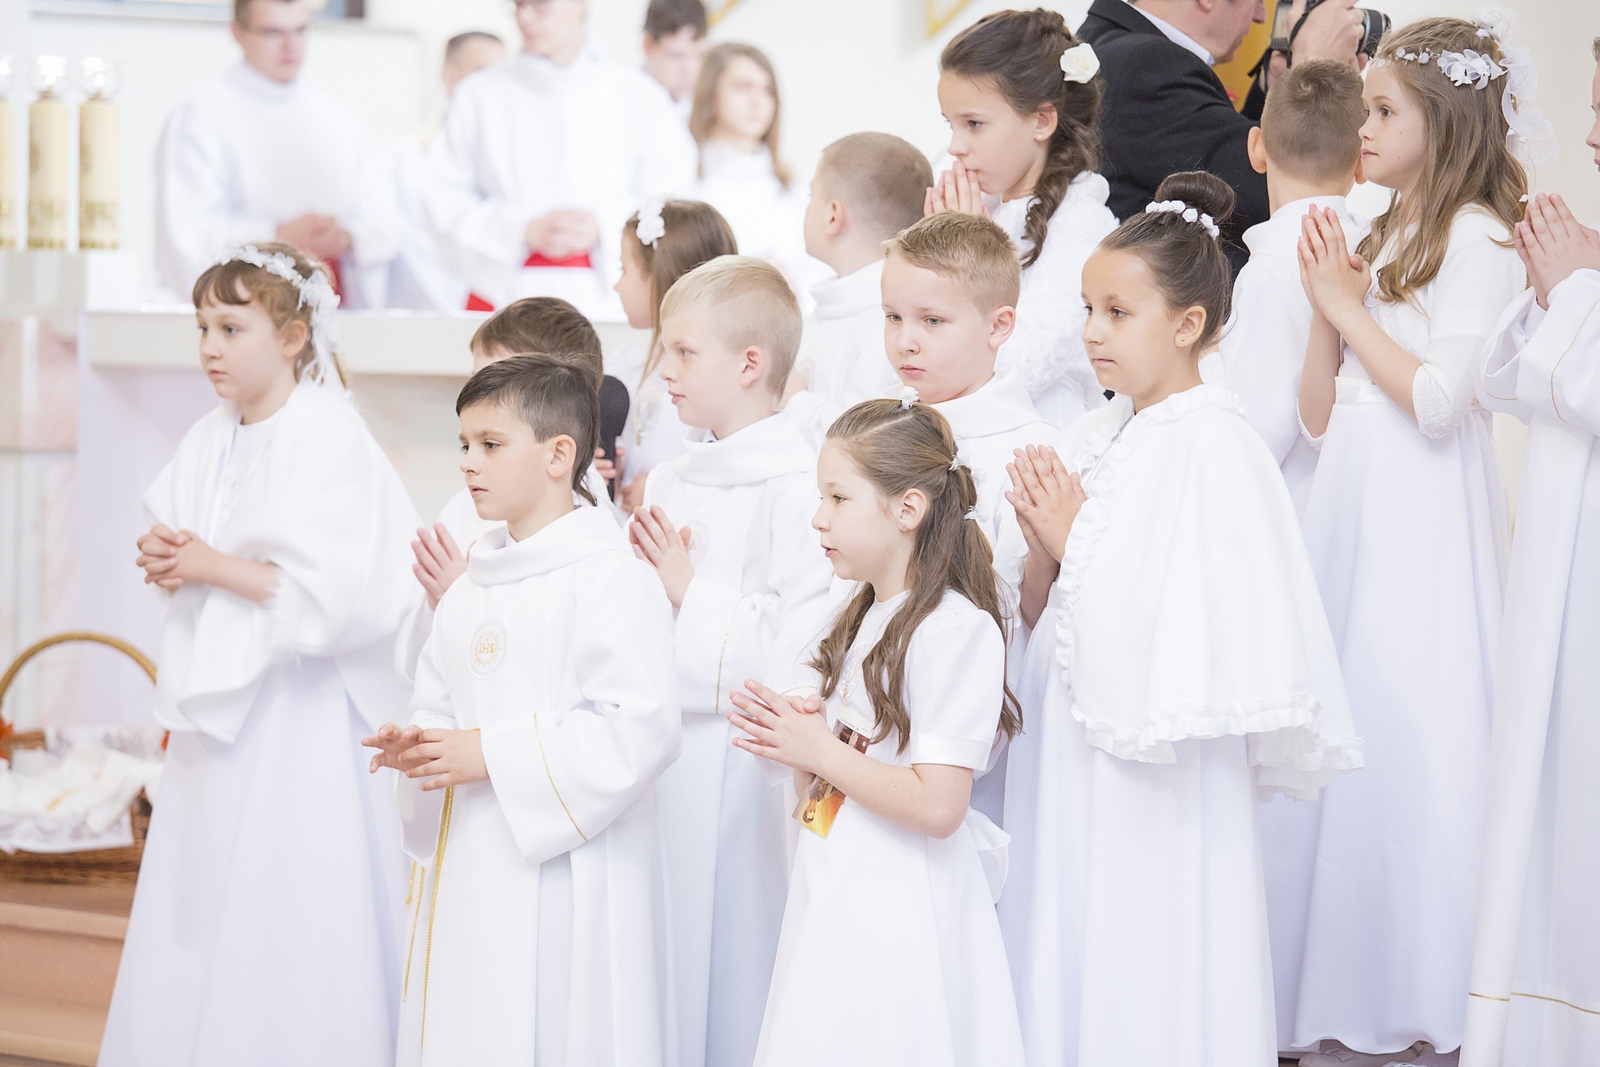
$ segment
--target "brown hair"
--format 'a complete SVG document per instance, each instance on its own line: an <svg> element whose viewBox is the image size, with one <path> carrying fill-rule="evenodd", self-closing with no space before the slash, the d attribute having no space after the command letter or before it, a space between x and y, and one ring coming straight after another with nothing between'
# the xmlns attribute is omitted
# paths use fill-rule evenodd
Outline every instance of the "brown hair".
<svg viewBox="0 0 1600 1067"><path fill-rule="evenodd" d="M791 373L800 342L803 322L797 299L782 273L767 261L750 256L720 256L693 269L673 284L662 300L659 315L662 320L689 306L707 306L716 310L710 317L712 328L722 342L737 351L756 346L766 353L771 362L766 378L769 389L780 394Z"/></svg>
<svg viewBox="0 0 1600 1067"><path fill-rule="evenodd" d="M986 218L958 212L942 212L918 221L886 242L886 256L898 256L913 265L954 280L966 290L979 310L986 313L1002 306L1015 307L1020 294L1020 266L1010 238L998 225Z"/></svg>
<svg viewBox="0 0 1600 1067"><path fill-rule="evenodd" d="M1376 218L1357 250L1370 264L1393 243L1394 259L1375 271L1381 300L1396 303L1434 279L1441 268L1455 217L1465 206L1476 205L1511 229L1521 217L1521 199L1528 189L1526 174L1507 146L1508 126L1501 107L1507 79L1497 77L1481 89L1453 84L1436 62L1443 51L1476 50L1500 62L1505 57L1492 37L1479 37L1475 24L1459 18L1430 18L1414 22L1384 37L1375 62L1385 63L1424 117L1428 143L1419 177L1410 196L1396 191L1388 209ZM1427 53L1435 60L1427 63L1398 59L1398 52Z"/></svg>
<svg viewBox="0 0 1600 1067"><path fill-rule="evenodd" d="M542 443L564 434L575 442L575 456L571 474L572 490L593 506L597 501L583 481L599 443L600 412L597 387L584 366L570 360L537 353L510 357L490 364L472 375L457 396L456 413L478 404L504 404L533 429L536 440Z"/></svg>
<svg viewBox="0 0 1600 1067"><path fill-rule="evenodd" d="M302 303L301 291L296 284L265 269L241 260L228 260L211 265L199 275L192 289L192 301L197 310L207 301L234 306L242 306L258 302L280 333L292 322L300 322L306 327L306 340L295 360L293 369L296 382L309 367L315 381L319 372L313 365L316 355L312 341L312 307ZM332 273L325 264L291 245L280 242L264 242L253 246L266 255L285 255L293 261L295 269L301 277L309 279L319 272L332 284ZM336 353L331 354L341 385L347 381Z"/></svg>
<svg viewBox="0 0 1600 1067"><path fill-rule="evenodd" d="M1311 181L1352 179L1361 151L1360 131L1366 120L1362 77L1347 64L1326 60L1314 60L1294 65L1281 80L1275 80L1261 116L1262 144L1272 166L1297 179Z"/></svg>
<svg viewBox="0 0 1600 1067"><path fill-rule="evenodd" d="M470 341L470 350L487 356L499 351L514 355L544 353L572 358L583 362L593 375L596 390L604 373L601 342L591 322L568 301L556 297L541 296L520 299L495 312L478 327Z"/></svg>
<svg viewBox="0 0 1600 1067"><path fill-rule="evenodd" d="M985 16L951 40L940 55L940 71L992 84L1019 115L1029 116L1045 105L1056 111L1057 126L1049 141L1047 160L1032 193L1036 200L1027 211L1023 235L1032 246L1022 258L1022 267L1030 267L1040 255L1051 219L1078 174L1096 169L1099 153L1097 119L1102 89L1100 75L1083 84L1065 81L1060 63L1063 52L1082 43L1068 28L1062 14L1041 8L1030 11L1004 10Z"/></svg>
<svg viewBox="0 0 1600 1067"><path fill-rule="evenodd" d="M887 133L858 132L835 141L824 149L817 166L818 189L844 202L866 231L884 241L922 218L925 195L934 178L930 164L923 153L905 140Z"/></svg>
<svg viewBox="0 0 1600 1067"><path fill-rule="evenodd" d="M711 136L716 122L716 94L722 77L734 59L743 58L750 60L766 73L771 83L774 105L772 122L762 139L770 153L774 174L786 189L791 175L779 156L779 134L782 111L781 98L774 68L766 55L752 45L734 42L716 44L706 52L694 89L689 129L697 144L703 146Z"/></svg>
<svg viewBox="0 0 1600 1067"><path fill-rule="evenodd" d="M928 511L917 529L907 578L911 593L887 624L881 637L861 663L863 679L874 709L874 744L885 740L892 729L898 736L898 752L906 751L912 726L904 704L906 661L916 628L941 605L946 591L951 589L991 616L1004 635L1007 631L988 539L977 522L965 518L977 501L977 488L970 468L953 465L958 447L948 421L932 407L918 403L905 408L898 399L864 401L845 412L828 430L826 441L841 449L866 479L888 498L918 488L928 500ZM874 588L866 582L835 618L808 665L822 676L821 696L830 697L842 682L848 653L875 598ZM1008 686L1003 687L999 731L1010 738L1022 729L1021 708Z"/></svg>
<svg viewBox="0 0 1600 1067"><path fill-rule="evenodd" d="M643 31L657 42L686 28L693 30L695 39L704 38L708 31L708 20L702 0L651 0L646 10Z"/></svg>
<svg viewBox="0 0 1600 1067"><path fill-rule="evenodd" d="M1219 337L1231 310L1232 280L1229 264L1219 241L1200 221L1188 221L1181 213L1166 211L1136 213L1100 242L1100 250L1129 252L1140 257L1171 309L1199 306L1206 311L1206 322L1192 352L1197 355L1209 348ZM1210 215L1219 226L1233 213L1235 193L1221 178L1204 171L1174 173L1163 181L1155 194L1156 201L1179 200L1200 214Z"/></svg>
<svg viewBox="0 0 1600 1067"><path fill-rule="evenodd" d="M233 0L233 21L242 28L247 27L247 17L249 9L256 0ZM293 2L293 0L277 0L277 2Z"/></svg>
<svg viewBox="0 0 1600 1067"><path fill-rule="evenodd" d="M645 381L653 374L660 361L660 308L665 294L681 277L702 264L720 256L738 254L737 243L730 226L716 209L701 201L669 200L662 205L661 215L664 232L653 245L648 245L637 238L639 217L637 212L624 223L623 240L631 244L645 270L651 277L651 299L655 310L649 351L640 380Z"/></svg>

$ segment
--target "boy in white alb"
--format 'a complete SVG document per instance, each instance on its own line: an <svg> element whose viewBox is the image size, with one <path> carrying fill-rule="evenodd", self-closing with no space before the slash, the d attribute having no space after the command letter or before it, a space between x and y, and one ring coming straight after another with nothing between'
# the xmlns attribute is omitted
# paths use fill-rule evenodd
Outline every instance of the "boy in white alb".
<svg viewBox="0 0 1600 1067"><path fill-rule="evenodd" d="M493 309L521 296L546 295L564 297L590 317L620 322L622 311L611 288L620 273L617 239L628 216L647 200L662 199L695 181L696 148L665 90L641 70L599 59L584 35L587 0L516 4L524 50L510 63L481 71L458 87L443 127L430 146L426 208L447 259L470 286L469 309Z"/></svg>
<svg viewBox="0 0 1600 1067"><path fill-rule="evenodd" d="M420 529L411 545L416 561L412 568L423 595L417 597L402 629L396 651L396 668L407 681L414 677L418 657L432 628L433 614L446 589L467 569L467 557L472 545L490 532L503 529L503 521L482 517L469 490L464 487L446 502L432 527ZM567 301L549 297L531 297L516 301L484 321L470 341L474 373L495 362L516 355L543 354L577 365L594 381L597 391L603 370L600 341L591 323ZM587 496L574 494L574 504L598 506L616 521L618 515L606 496L604 483L591 465L583 475Z"/></svg>
<svg viewBox="0 0 1600 1067"><path fill-rule="evenodd" d="M667 91L677 111L686 125L693 105L695 85L707 45L708 19L702 0L651 0L646 10L643 29L642 49L647 73Z"/></svg>
<svg viewBox="0 0 1600 1067"><path fill-rule="evenodd" d="M690 435L684 455L654 468L628 531L639 553L655 567L677 612L677 675L684 718L684 754L662 779L660 793L668 850L681 1064L746 1067L754 1054L780 931L787 884L787 818L795 800L791 787L770 777L760 758L732 747L729 694L766 670L788 671L823 621L817 607L829 588L832 569L808 523L818 502L813 444L791 419L773 416L773 406L791 369L802 323L795 297L776 267L751 257L721 256L680 277L661 302L662 376L683 422L704 432Z"/></svg>
<svg viewBox="0 0 1600 1067"><path fill-rule="evenodd" d="M996 375L997 352L1011 334L1020 287L1020 267L1010 238L990 219L946 211L923 219L888 241L883 278L883 302L887 353L902 383L947 418L961 449L960 459L972 467L978 488L977 519L993 547L995 569L1003 584L1002 603L1011 620L1011 647L1020 652L1025 633L1043 609L1054 574L1027 574L1028 544L1004 489L1009 485L1007 467L1019 449L1056 444L1061 432L1037 415L1021 374ZM1003 753L993 769L974 783L972 806L999 824L1005 800Z"/></svg>
<svg viewBox="0 0 1600 1067"><path fill-rule="evenodd" d="M1359 130L1366 116L1360 76L1346 64L1312 60L1296 66L1273 87L1259 127L1248 135L1251 166L1267 175L1272 217L1242 235L1252 257L1234 280L1233 319L1223 333L1218 350L1201 361L1203 380L1223 384L1239 395L1249 422L1263 437L1279 463L1297 510L1303 512L1318 452L1300 433L1298 394L1313 310L1299 278L1298 246L1304 214L1315 207L1335 210L1353 247L1366 230L1348 211L1344 198L1361 175Z"/></svg>
<svg viewBox="0 0 1600 1067"><path fill-rule="evenodd" d="M883 397L900 384L885 352L882 303L883 243L921 218L924 194L933 181L931 167L919 149L890 134L862 132L837 140L824 150L814 176L804 222L806 252L833 269L837 277L811 287L817 309L807 318L789 391L807 390L823 403L842 410L864 400Z"/></svg>
<svg viewBox="0 0 1600 1067"><path fill-rule="evenodd" d="M442 598L420 663L408 727L386 724L363 743L380 750L371 765L395 768L407 849L428 871L407 951L398 1055L399 1065L667 1063L666 932L657 921L665 906L653 783L679 752L680 726L672 674L672 621L658 581L631 553L622 531L600 510L573 504L598 437L598 404L587 374L547 356L522 356L500 361L472 376L458 400L467 484L482 517L506 523L473 546L466 576Z"/></svg>

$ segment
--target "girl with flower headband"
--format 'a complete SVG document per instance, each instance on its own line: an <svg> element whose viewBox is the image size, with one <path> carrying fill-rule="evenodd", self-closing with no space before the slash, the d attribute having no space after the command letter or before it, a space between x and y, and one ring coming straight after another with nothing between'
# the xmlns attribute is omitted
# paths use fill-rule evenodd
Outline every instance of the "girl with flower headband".
<svg viewBox="0 0 1600 1067"><path fill-rule="evenodd" d="M1278 793L1307 800L1334 778L1361 766L1360 740L1352 734L1335 650L1288 491L1276 462L1232 392L1201 380L1198 359L1215 346L1230 313L1232 281L1217 229L1232 211L1234 192L1214 174L1192 171L1167 177L1155 203L1108 235L1084 266L1085 344L1101 384L1117 396L1067 430L1060 448L1018 451L1008 493L1035 558L1057 576L1022 663L1019 691L1027 729L1009 749L1005 828L1012 837L1010 877L1000 905L1029 1064L1271 1067L1278 1059L1257 802Z"/></svg>
<svg viewBox="0 0 1600 1067"><path fill-rule="evenodd" d="M336 353L333 295L324 266L286 244L247 246L204 272L193 287L201 364L222 402L191 429L143 501L151 530L137 541L146 581L167 593L154 717L171 732L159 805L152 821L103 1044L105 1063L338 1063L377 1066L393 1063L399 992L404 864L392 791L369 780L355 755L360 738L404 707L409 694L391 668L395 638L410 601L407 540L418 519L408 494L343 388Z"/></svg>
<svg viewBox="0 0 1600 1067"><path fill-rule="evenodd" d="M631 328L652 331L648 346L629 345L608 362L607 371L625 384L630 392L630 412L618 444L619 460L623 468L618 504L626 514L642 502L646 478L653 467L684 452L683 439L689 428L680 421L657 372L661 358L659 309L664 295L680 277L714 257L739 254L733 231L720 213L708 204L688 199L648 203L625 222L621 238L622 273L615 287Z"/></svg>
<svg viewBox="0 0 1600 1067"><path fill-rule="evenodd" d="M999 351L998 373L1020 372L1040 415L1061 429L1106 402L1078 339L1084 317L1075 299L1083 262L1117 221L1106 206L1110 186L1097 171L1099 152L1097 117L1100 97L1099 62L1092 47L1074 36L1059 13L1040 8L1030 11L1000 11L985 17L951 40L940 57L939 105L951 129L951 164L927 195L925 212L959 211L991 217L1016 243L1023 271L1014 333Z"/></svg>
<svg viewBox="0 0 1600 1067"><path fill-rule="evenodd" d="M736 745L793 771L802 824L774 970L754 1062L761 1067L842 1064L1021 1067L1023 1060L1015 1003L993 902L1004 879L1005 836L971 806L973 775L987 767L995 741L1020 729L1018 705L1006 684L1006 621L987 537L974 515L978 489L947 420L908 388L898 398L867 401L848 410L830 427L816 467L822 501L812 521L838 577L856 585L808 659L809 684L782 693L753 681L733 696Z"/></svg>
<svg viewBox="0 0 1600 1067"><path fill-rule="evenodd" d="M1320 454L1303 517L1306 538L1339 651L1357 731L1367 740L1368 768L1327 791L1319 820L1294 1036L1296 1048L1337 1041L1341 1047L1303 1059L1303 1067L1384 1061L1423 1042L1444 1053L1461 1045L1472 950L1508 520L1490 416L1474 398L1480 355L1500 313L1526 287L1525 271L1511 240L1528 180L1514 150L1532 147L1540 132L1525 55L1511 45L1500 17L1424 19L1386 36L1366 77L1362 160L1367 179L1394 190L1394 199L1354 251L1326 212L1307 213L1300 245L1301 276L1316 310L1300 390L1300 422Z"/></svg>

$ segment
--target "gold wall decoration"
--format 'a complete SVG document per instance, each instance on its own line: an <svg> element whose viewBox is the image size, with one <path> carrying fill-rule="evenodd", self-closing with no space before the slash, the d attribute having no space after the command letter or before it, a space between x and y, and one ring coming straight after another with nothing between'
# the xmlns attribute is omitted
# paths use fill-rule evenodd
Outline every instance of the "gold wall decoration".
<svg viewBox="0 0 1600 1067"><path fill-rule="evenodd" d="M706 5L708 23L713 26L726 16L739 4L740 0L710 0Z"/></svg>
<svg viewBox="0 0 1600 1067"><path fill-rule="evenodd" d="M970 4L970 0L925 0L926 21L926 35L928 39L934 38L943 30Z"/></svg>

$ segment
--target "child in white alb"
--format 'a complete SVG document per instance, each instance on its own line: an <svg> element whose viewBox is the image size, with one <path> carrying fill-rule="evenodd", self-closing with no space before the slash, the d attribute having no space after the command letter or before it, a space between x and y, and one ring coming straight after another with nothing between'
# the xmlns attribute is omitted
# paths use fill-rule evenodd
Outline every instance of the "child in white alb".
<svg viewBox="0 0 1600 1067"><path fill-rule="evenodd" d="M362 743L379 750L370 769L394 768L408 852L428 869L407 946L398 1063L406 1065L482 1063L668 1063L665 892L653 783L679 751L680 725L672 676L672 620L658 581L632 554L620 528L602 510L573 504L599 435L598 410L588 373L547 356L519 356L475 373L458 398L467 486L482 517L504 523L474 546L466 574L442 598L421 659L407 727L387 723Z"/></svg>
<svg viewBox="0 0 1600 1067"><path fill-rule="evenodd" d="M118 1066L336 1062L364 1067L393 1064L406 872L391 793L368 782L354 756L360 737L404 706L408 694L392 670L393 647L413 586L404 573L406 536L418 521L407 492L344 390L333 346L335 297L324 268L288 245L248 246L202 273L194 289L201 363L223 403L193 426L144 500L152 530L138 541L147 581L173 593L162 632L155 717L171 736L102 1043L101 1062Z"/></svg>
<svg viewBox="0 0 1600 1067"><path fill-rule="evenodd" d="M842 1064L1021 1067L1024 1052L994 904L1004 878L1005 835L969 805L974 773L986 766L997 735L1017 731L1017 704L1006 685L1005 621L987 539L973 518L978 492L947 422L927 405L886 399L862 402L833 423L818 463L817 483L824 500L812 522L839 578L859 584L808 658L817 696L786 695L751 680L733 699L740 711L728 713L740 748L793 768L802 826L783 930L754 1063L760 1066Z"/></svg>
<svg viewBox="0 0 1600 1067"><path fill-rule="evenodd" d="M1304 1067L1384 1063L1425 1044L1444 1054L1460 1045L1466 1007L1484 828L1493 685L1500 627L1507 516L1490 416L1474 399L1479 360L1499 315L1525 287L1525 271L1510 240L1527 177L1507 146L1507 77L1474 72L1505 59L1502 30L1459 19L1425 19L1388 34L1365 79L1364 165L1367 178L1395 191L1395 198L1356 250L1327 210L1307 213L1301 244L1302 273L1317 313L1307 347L1299 404L1301 422L1321 449L1302 524L1337 646L1356 727L1366 741L1367 770L1328 789L1322 800L1294 1036L1295 1048L1329 1047L1302 1059Z"/></svg>
<svg viewBox="0 0 1600 1067"><path fill-rule="evenodd" d="M629 531L639 553L655 567L676 611L676 662L684 726L683 756L661 779L660 794L668 849L681 1063L747 1067L755 1050L762 1004L777 947L787 880L787 817L793 801L786 784L775 784L760 760L729 745L729 696L743 679L785 669L801 655L818 621L814 604L828 592L832 569L807 525L816 505L815 450L799 428L772 410L792 366L802 321L792 292L775 267L752 257L715 258L679 279L661 303L662 376L684 423L699 428L680 457L654 469Z"/></svg>
<svg viewBox="0 0 1600 1067"><path fill-rule="evenodd" d="M1099 85L1094 79L1100 65L1091 46L1075 38L1059 13L1040 8L1029 11L1007 10L988 15L952 39L940 57L939 104L952 132L949 150L954 162L926 196L926 213L953 211L990 216L1014 241L1023 269L1014 330L1000 351L997 370L1020 375L1039 415L1063 430L1084 413L1104 405L1105 397L1087 360L1080 337L1084 314L1077 297L1084 260L1117 222L1106 205L1110 185L1097 173Z"/></svg>

